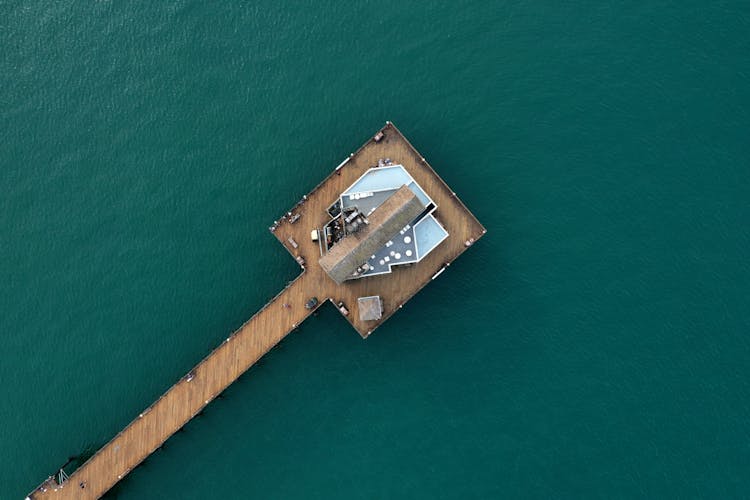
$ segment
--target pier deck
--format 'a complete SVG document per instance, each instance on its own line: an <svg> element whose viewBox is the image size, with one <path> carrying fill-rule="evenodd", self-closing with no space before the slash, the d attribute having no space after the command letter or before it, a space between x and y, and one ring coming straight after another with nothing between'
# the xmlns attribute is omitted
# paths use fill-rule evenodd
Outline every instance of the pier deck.
<svg viewBox="0 0 750 500"><path fill-rule="evenodd" d="M182 427L266 353L314 312L305 308L305 301L314 296L319 299L318 307L327 299L334 303L343 302L351 312L346 318L362 337L366 337L467 248L466 242L475 242L486 232L482 226L398 130L389 122L381 131L385 137L376 143L372 138L291 210L293 216L280 221L273 233L294 257L303 257L307 265L301 275L291 283L140 415L61 484L50 478L29 494L29 499L88 499L99 498ZM322 227L330 218L326 211L339 194L382 158L389 158L402 165L439 206L434 214L449 233L449 237L424 259L415 265L398 267L392 273L336 284L318 264L321 247L310 239L310 230ZM380 295L383 303L383 316L377 321L361 321L356 313L357 297ZM289 237L297 243L297 249L291 246Z"/></svg>
<svg viewBox="0 0 750 500"><path fill-rule="evenodd" d="M425 285L430 282L433 276L467 249L466 242L478 240L487 231L394 125L389 122L381 131L385 135L379 143L371 139L355 152L338 172L333 172L300 202L291 212L300 216L293 224L283 219L273 233L293 256L302 256L309 265L307 272L315 276L314 280L318 285L317 297L330 299L334 304L342 301L352 311L346 318L362 337L366 337L385 321ZM411 266L399 266L391 273L354 280L338 285L316 264L320 256L319 244L310 240L310 229L323 227L331 217L325 211L337 197L371 167L378 165L378 159L389 158L396 164L402 164L408 172L429 195L439 208L433 214L451 235L423 260ZM358 297L380 295L383 302L383 317L377 321L361 322L354 309ZM299 245L295 250L288 242L290 237Z"/></svg>

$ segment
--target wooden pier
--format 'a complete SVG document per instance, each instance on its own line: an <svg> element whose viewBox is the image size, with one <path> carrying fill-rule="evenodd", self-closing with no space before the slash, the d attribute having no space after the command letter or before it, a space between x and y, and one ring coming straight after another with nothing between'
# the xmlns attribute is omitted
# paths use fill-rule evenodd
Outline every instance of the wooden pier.
<svg viewBox="0 0 750 500"><path fill-rule="evenodd" d="M51 476L28 495L28 499L92 499L100 497L158 448L288 334L296 328L326 300L354 309L358 297L381 296L383 309L382 317L375 321L361 321L357 314L343 315L362 337L367 337L424 286L439 276L454 259L480 238L486 231L478 221L393 124L387 123L374 137L353 153L279 221L274 224L272 232L299 263L304 262L302 273L267 304L79 468L60 484ZM319 267L320 244L311 240L309 231L323 227L330 218L326 210L339 195L368 169L378 164L384 157L402 165L439 206L434 214L451 235L419 263L395 269L392 273L337 284ZM305 304L313 296L320 300L313 309L306 308Z"/></svg>

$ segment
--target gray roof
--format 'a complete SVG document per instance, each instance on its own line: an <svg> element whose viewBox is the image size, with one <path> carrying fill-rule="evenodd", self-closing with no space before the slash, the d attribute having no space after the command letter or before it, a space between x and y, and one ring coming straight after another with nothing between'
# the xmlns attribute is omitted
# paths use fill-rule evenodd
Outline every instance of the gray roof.
<svg viewBox="0 0 750 500"><path fill-rule="evenodd" d="M361 321L372 321L381 319L382 315L382 304L379 296L371 296L369 297L362 297L358 298L358 307L359 317Z"/></svg>
<svg viewBox="0 0 750 500"><path fill-rule="evenodd" d="M320 258L319 263L334 281L340 284L351 277L358 267L364 263L399 231L412 221L424 210L424 206L417 196L405 184L375 210L369 218L369 224L363 229L356 233L348 235L333 246L327 254Z"/></svg>

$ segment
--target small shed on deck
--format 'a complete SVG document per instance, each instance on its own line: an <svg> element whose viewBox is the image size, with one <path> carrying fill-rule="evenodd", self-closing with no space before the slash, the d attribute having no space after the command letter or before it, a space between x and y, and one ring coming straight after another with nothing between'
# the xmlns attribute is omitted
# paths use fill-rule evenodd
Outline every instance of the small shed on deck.
<svg viewBox="0 0 750 500"><path fill-rule="evenodd" d="M381 319L382 315L382 302L380 296L370 296L368 297L362 297L358 298L358 307L359 319L362 321L375 321Z"/></svg>

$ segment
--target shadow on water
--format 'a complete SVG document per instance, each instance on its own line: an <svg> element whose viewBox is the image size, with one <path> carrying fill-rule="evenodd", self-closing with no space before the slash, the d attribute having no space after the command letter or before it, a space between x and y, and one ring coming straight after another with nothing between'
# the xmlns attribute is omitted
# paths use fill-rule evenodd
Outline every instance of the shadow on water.
<svg viewBox="0 0 750 500"><path fill-rule="evenodd" d="M124 478L123 480L117 483L100 498L107 499L111 500L119 498L122 493L122 488L124 483L128 480Z"/></svg>
<svg viewBox="0 0 750 500"><path fill-rule="evenodd" d="M63 464L55 475L55 479L58 484L60 484L62 480L60 477L62 472L66 476L70 476L95 454L98 449L101 448L101 445L98 446L93 444L88 444L81 453L77 455L69 456L66 462Z"/></svg>

